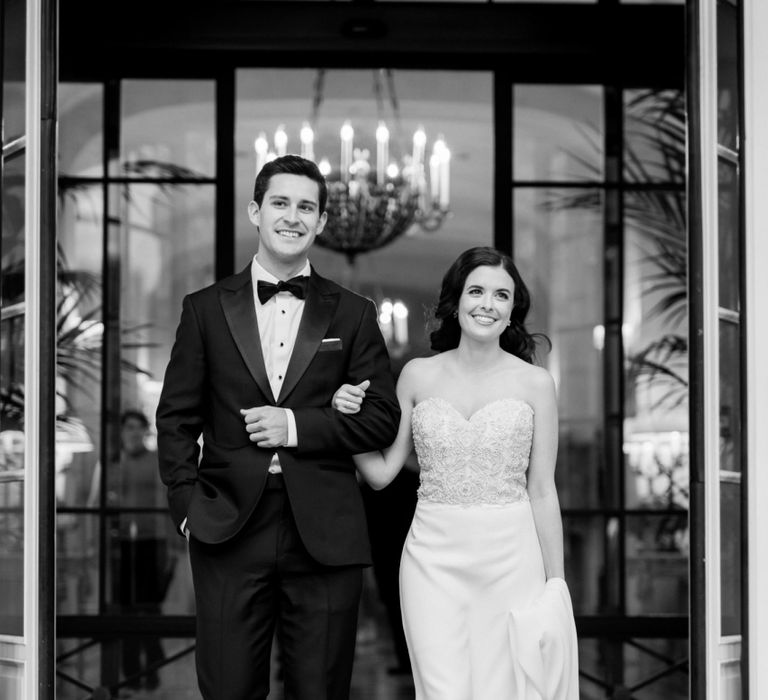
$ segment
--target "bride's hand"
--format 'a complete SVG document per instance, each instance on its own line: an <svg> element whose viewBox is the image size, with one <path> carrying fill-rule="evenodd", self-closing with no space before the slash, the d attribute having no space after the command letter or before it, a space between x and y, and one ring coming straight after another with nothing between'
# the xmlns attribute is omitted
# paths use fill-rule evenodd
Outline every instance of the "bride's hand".
<svg viewBox="0 0 768 700"><path fill-rule="evenodd" d="M370 380L366 380L357 385L344 384L335 392L331 403L333 408L344 414L355 414L359 411L366 394L366 391L370 385Z"/></svg>

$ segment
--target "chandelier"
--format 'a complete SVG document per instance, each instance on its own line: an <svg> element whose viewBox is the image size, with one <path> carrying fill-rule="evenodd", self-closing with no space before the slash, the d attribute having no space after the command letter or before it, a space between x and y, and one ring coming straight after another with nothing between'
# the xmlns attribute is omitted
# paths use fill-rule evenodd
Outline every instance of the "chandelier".
<svg viewBox="0 0 768 700"><path fill-rule="evenodd" d="M380 117L375 132L375 154L364 144L374 142L368 135L360 139L351 120L345 120L339 130L339 140L335 155L331 157L322 152L318 165L328 184L328 221L321 236L316 239L317 245L342 253L352 264L357 255L382 248L417 226L428 232L438 229L449 213L450 189L450 151L443 136L439 135L431 145L431 152L427 159L428 136L422 125L412 134L410 152L399 153L398 138L393 138L385 120ZM257 174L266 162L289 152L289 135L281 124L274 133L271 145L264 131L254 141ZM300 155L315 161L316 133L314 127L322 100L325 71L321 69L316 79L312 119L304 123L299 133ZM377 100L379 115L383 115L383 93L381 75L386 75L396 134L400 131L398 102L395 96L392 70L374 72L374 90Z"/></svg>

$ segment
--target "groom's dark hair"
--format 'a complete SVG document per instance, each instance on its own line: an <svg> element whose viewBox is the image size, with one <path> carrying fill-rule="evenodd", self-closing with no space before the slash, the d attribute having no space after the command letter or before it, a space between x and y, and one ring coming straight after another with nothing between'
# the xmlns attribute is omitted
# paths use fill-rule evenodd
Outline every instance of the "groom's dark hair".
<svg viewBox="0 0 768 700"><path fill-rule="evenodd" d="M318 183L318 196L319 212L324 213L326 206L328 193L326 180L314 162L297 155L289 154L275 159L266 163L257 175L254 183L253 200L261 207L264 195L268 188L271 177L278 174L290 174L304 176Z"/></svg>

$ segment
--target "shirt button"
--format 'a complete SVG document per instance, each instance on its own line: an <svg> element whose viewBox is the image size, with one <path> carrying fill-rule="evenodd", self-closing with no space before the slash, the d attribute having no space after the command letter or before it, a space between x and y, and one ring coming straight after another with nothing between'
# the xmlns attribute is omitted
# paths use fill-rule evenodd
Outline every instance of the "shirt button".
<svg viewBox="0 0 768 700"><path fill-rule="evenodd" d="M284 346L284 342L280 342L280 347L283 347Z"/></svg>
<svg viewBox="0 0 768 700"><path fill-rule="evenodd" d="M287 313L286 312L284 309L280 312L283 314Z"/></svg>
<svg viewBox="0 0 768 700"><path fill-rule="evenodd" d="M283 379L282 375L278 375L278 377L281 381Z"/></svg>

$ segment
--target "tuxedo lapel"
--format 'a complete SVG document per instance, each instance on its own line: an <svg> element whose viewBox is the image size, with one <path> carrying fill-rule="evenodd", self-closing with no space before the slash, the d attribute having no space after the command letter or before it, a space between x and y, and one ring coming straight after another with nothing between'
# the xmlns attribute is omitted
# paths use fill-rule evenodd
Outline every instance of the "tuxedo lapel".
<svg viewBox="0 0 768 700"><path fill-rule="evenodd" d="M229 328L236 345L251 375L265 396L274 399L265 367L255 309L250 265L245 270L222 283L220 290L220 301Z"/></svg>
<svg viewBox="0 0 768 700"><path fill-rule="evenodd" d="M322 279L313 271L310 277L308 292L294 347L277 403L279 405L284 401L304 374L307 368L317 351L334 315L339 300L338 293L327 289Z"/></svg>

